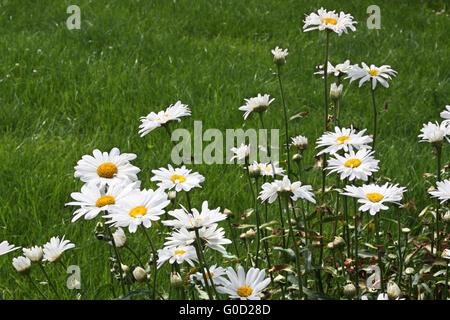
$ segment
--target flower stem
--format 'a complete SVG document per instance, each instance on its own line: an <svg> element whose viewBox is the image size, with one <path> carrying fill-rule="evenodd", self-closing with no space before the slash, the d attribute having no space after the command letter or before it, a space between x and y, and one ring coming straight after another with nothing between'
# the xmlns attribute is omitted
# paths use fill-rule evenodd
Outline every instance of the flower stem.
<svg viewBox="0 0 450 320"><path fill-rule="evenodd" d="M157 273L157 262L156 264L157 253L154 246L152 241L145 227L141 224L141 228L143 231L150 245L152 251L153 259L152 263L153 267L153 285L152 296L152 300L155 300L156 293Z"/></svg>
<svg viewBox="0 0 450 320"><path fill-rule="evenodd" d="M280 90L283 104L284 119L285 125L285 145L287 153L287 162L288 168L287 173L288 177L291 172L290 163L290 156L289 143L288 124L287 111L286 106L283 88L282 85L280 70L280 65L277 65L278 69L278 74L277 72Z"/></svg>
<svg viewBox="0 0 450 320"><path fill-rule="evenodd" d="M32 279L30 275L28 274L26 275L28 279L29 279L33 286L39 293L43 298L45 300L47 300L46 296L45 296L36 284Z"/></svg>
<svg viewBox="0 0 450 320"><path fill-rule="evenodd" d="M373 112L374 116L373 121L374 119L373 128L373 137L372 150L375 151L375 147L377 131L377 111L375 99L375 90L373 89L371 90L372 94Z"/></svg>
<svg viewBox="0 0 450 320"><path fill-rule="evenodd" d="M293 241L293 245L296 258L297 275L298 279L298 284L300 295L301 298L303 295L303 282L300 264L300 258L298 250L298 247L296 242L291 219L290 215L289 202L289 198L286 194L285 197L285 204L289 226L289 229L290 235Z"/></svg>
<svg viewBox="0 0 450 320"><path fill-rule="evenodd" d="M436 240L437 244L436 246L437 250L437 254L439 254L441 249L440 236L440 202L438 198L437 202L436 217L436 235L437 239ZM440 144L436 146L437 158L437 181L441 181L441 162L442 144Z"/></svg>
<svg viewBox="0 0 450 320"><path fill-rule="evenodd" d="M119 270L120 282L122 290L124 296L126 295L126 291L123 279L122 271L121 266L121 259L117 248L115 242L114 238L111 231L110 227L108 226L106 229L108 230L109 236L111 240L115 254L116 257L119 264Z"/></svg>
<svg viewBox="0 0 450 320"><path fill-rule="evenodd" d="M398 272L398 284L400 288L401 286L403 264L402 266L403 260L401 250L401 228L400 209L398 208L396 208L397 213L398 231L398 261L399 265Z"/></svg>
<svg viewBox="0 0 450 320"><path fill-rule="evenodd" d="M50 279L50 278L44 268L40 261L38 264L43 273L47 280L50 286L54 292L57 298L60 299L60 298L56 289L54 285Z"/></svg>
<svg viewBox="0 0 450 320"><path fill-rule="evenodd" d="M376 214L375 217L375 229L376 237L378 252L378 261L380 268L380 278L381 292L385 294L383 278L384 269L384 265L382 261L382 249L379 232L379 221L378 214Z"/></svg>

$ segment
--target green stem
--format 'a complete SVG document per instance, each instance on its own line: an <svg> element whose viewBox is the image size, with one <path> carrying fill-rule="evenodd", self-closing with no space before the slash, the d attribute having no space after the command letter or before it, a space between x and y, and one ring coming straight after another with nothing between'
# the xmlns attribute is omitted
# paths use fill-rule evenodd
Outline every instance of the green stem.
<svg viewBox="0 0 450 320"><path fill-rule="evenodd" d="M254 191L253 186L250 175L249 167L249 163L246 157L245 162L246 168L249 185L251 192L255 209L256 220L257 224L257 230L256 234L257 238L256 240L257 244L256 250L255 267L258 268L259 262L260 239L259 220L259 215L257 202L257 198Z"/></svg>
<svg viewBox="0 0 450 320"><path fill-rule="evenodd" d="M437 250L437 254L440 254L441 249L440 236L440 202L438 198L437 202L436 219L436 235L437 247L436 245ZM441 181L441 162L442 144L440 144L436 146L437 156L437 181Z"/></svg>
<svg viewBox="0 0 450 320"><path fill-rule="evenodd" d="M276 65L278 66L278 80L282 99L283 105L284 118L285 126L285 145L287 153L287 162L288 168L287 173L288 177L291 172L290 161L290 159L289 141L288 126L288 121L286 105L285 100L284 93L282 85L280 70L280 65Z"/></svg>
<svg viewBox="0 0 450 320"><path fill-rule="evenodd" d="M157 253L154 246L152 241L145 227L141 224L141 228L143 231L150 245L152 251L153 259L152 263L153 267L153 285L152 296L152 300L155 300L156 294L157 274L157 265L156 261L157 257Z"/></svg>
<svg viewBox="0 0 450 320"><path fill-rule="evenodd" d="M281 201L280 197L278 197L279 211L281 225L282 231L282 238L283 248L286 249L286 243L284 234L285 230L284 219L282 213L282 208Z"/></svg>
<svg viewBox="0 0 450 320"><path fill-rule="evenodd" d="M122 265L120 256L117 248L115 242L113 235L109 226L106 229L108 230L109 236L111 240L115 254L116 257L119 264L119 270L120 282L122 290L124 296L126 295L126 291L124 282L123 280L122 269L121 265Z"/></svg>
<svg viewBox="0 0 450 320"><path fill-rule="evenodd" d="M54 292L57 298L60 300L60 298L56 289L49 277L42 264L40 263L42 262L38 262L38 264L43 273L47 280L50 286Z"/></svg>
<svg viewBox="0 0 450 320"><path fill-rule="evenodd" d="M28 274L26 274L27 277L30 281L35 289L37 290L44 300L47 300L46 296L45 296L36 284L32 279L30 275Z"/></svg>
<svg viewBox="0 0 450 320"><path fill-rule="evenodd" d="M378 212L375 216L375 228L376 238L378 250L378 261L380 268L380 278L381 292L385 294L383 278L384 269L384 265L382 261L382 247L380 239L379 230L379 220L378 216L379 214Z"/></svg>
<svg viewBox="0 0 450 320"><path fill-rule="evenodd" d="M355 275L357 294L358 299L359 297L359 259L358 254L359 234L359 224L358 217L357 202L356 198L353 198L354 210L355 230L355 237L354 241L355 249Z"/></svg>
<svg viewBox="0 0 450 320"><path fill-rule="evenodd" d="M372 150L375 151L375 147L377 131L377 111L375 99L375 90L373 89L371 90L372 94L373 112L374 116L373 121L374 119L373 128L373 137Z"/></svg>
<svg viewBox="0 0 450 320"><path fill-rule="evenodd" d="M294 233L291 220L289 206L289 199L288 195L284 195L285 199L285 204L289 225L289 229L290 235L293 241L293 245L296 258L297 275L298 279L298 284L300 295L301 298L303 295L303 282L300 264L300 258L298 250L298 247L296 242Z"/></svg>
<svg viewBox="0 0 450 320"><path fill-rule="evenodd" d="M402 273L403 265L402 264L403 262L401 250L401 235L402 231L401 230L401 226L400 209L398 208L396 208L397 213L398 231L398 260L399 264L398 275L398 284L400 288L401 286L402 277Z"/></svg>

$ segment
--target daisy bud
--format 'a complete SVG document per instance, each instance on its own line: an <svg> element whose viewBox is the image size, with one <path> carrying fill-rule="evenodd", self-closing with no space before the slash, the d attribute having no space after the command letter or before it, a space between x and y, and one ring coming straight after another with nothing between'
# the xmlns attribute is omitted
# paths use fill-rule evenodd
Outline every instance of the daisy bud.
<svg viewBox="0 0 450 320"><path fill-rule="evenodd" d="M104 224L102 222L98 222L95 227L94 229L94 233L95 235L98 240L104 240L105 237L104 232Z"/></svg>
<svg viewBox="0 0 450 320"><path fill-rule="evenodd" d="M450 211L447 211L443 217L442 218L443 221L449 223L450 221Z"/></svg>
<svg viewBox="0 0 450 320"><path fill-rule="evenodd" d="M32 262L38 262L42 260L43 256L43 251L41 247L35 246L34 247L27 249L28 248L23 248L23 250L24 256L28 258Z"/></svg>
<svg viewBox="0 0 450 320"><path fill-rule="evenodd" d="M260 176L261 170L259 167L260 166L250 166L249 169L249 175L252 177L256 177Z"/></svg>
<svg viewBox="0 0 450 320"><path fill-rule="evenodd" d="M390 299L396 299L400 297L402 292L398 285L394 282L393 281L389 281L387 285L387 293Z"/></svg>
<svg viewBox="0 0 450 320"><path fill-rule="evenodd" d="M168 198L170 201L174 201L176 198L176 191L169 191L168 194Z"/></svg>
<svg viewBox="0 0 450 320"><path fill-rule="evenodd" d="M276 283L280 283L282 284L286 283L286 278L282 275L280 274L274 278L274 282Z"/></svg>
<svg viewBox="0 0 450 320"><path fill-rule="evenodd" d="M273 59L274 63L280 66L284 65L286 62L286 57L288 54L288 49L282 49L277 46L276 48L271 51L274 57Z"/></svg>
<svg viewBox="0 0 450 320"><path fill-rule="evenodd" d="M119 248L120 248L126 245L127 239L127 238L122 228L118 227L116 231L113 234L114 242L116 247Z"/></svg>
<svg viewBox="0 0 450 320"><path fill-rule="evenodd" d="M336 84L337 83L332 83L331 86L330 91L330 95L333 100L336 100L340 98L342 94L343 86L341 83L338 87Z"/></svg>
<svg viewBox="0 0 450 320"><path fill-rule="evenodd" d="M349 298L353 298L356 294L356 288L354 284L352 283L348 283L348 284L344 286L343 292L346 297Z"/></svg>
<svg viewBox="0 0 450 320"><path fill-rule="evenodd" d="M133 271L133 276L138 282L142 282L146 281L148 276L146 271L142 268L140 267L136 267Z"/></svg>
<svg viewBox="0 0 450 320"><path fill-rule="evenodd" d="M329 242L327 245L327 248L331 250L335 249L334 248L334 243L333 242Z"/></svg>
<svg viewBox="0 0 450 320"><path fill-rule="evenodd" d="M297 161L297 162L301 160L302 159L302 155L297 153L293 155L292 159L293 161Z"/></svg>
<svg viewBox="0 0 450 320"><path fill-rule="evenodd" d="M248 239L250 240L254 238L256 234L255 230L251 229L250 229L244 233L243 232L240 236L240 238L244 239Z"/></svg>
<svg viewBox="0 0 450 320"><path fill-rule="evenodd" d="M407 233L406 234L410 232L411 230L410 229L405 227L406 228L403 228L401 229L403 233Z"/></svg>
<svg viewBox="0 0 450 320"><path fill-rule="evenodd" d="M341 247L345 246L345 241L342 237L338 236L339 237L335 237L335 240L334 238L333 243L334 247Z"/></svg>
<svg viewBox="0 0 450 320"><path fill-rule="evenodd" d="M223 212L223 214L225 214L227 216L232 216L233 212L232 214L232 211L226 208L225 208Z"/></svg>
<svg viewBox="0 0 450 320"><path fill-rule="evenodd" d="M121 263L121 267L122 271L126 273L127 272L129 271L129 267L128 266Z"/></svg>
<svg viewBox="0 0 450 320"><path fill-rule="evenodd" d="M179 273L175 272L172 272L170 276L170 284L172 287L176 287L178 288L183 287L183 281Z"/></svg>
<svg viewBox="0 0 450 320"><path fill-rule="evenodd" d="M410 275L412 275L414 272L415 271L414 268L410 267L409 267L405 269L405 274Z"/></svg>
<svg viewBox="0 0 450 320"><path fill-rule="evenodd" d="M21 257L13 258L12 263L17 272L25 274L29 273L31 266L31 262L29 258L23 256L19 256Z"/></svg>

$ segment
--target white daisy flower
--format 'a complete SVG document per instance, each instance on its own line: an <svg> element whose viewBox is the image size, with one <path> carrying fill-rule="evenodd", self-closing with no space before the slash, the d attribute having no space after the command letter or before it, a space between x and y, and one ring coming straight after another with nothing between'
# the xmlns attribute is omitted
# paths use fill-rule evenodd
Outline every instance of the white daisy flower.
<svg viewBox="0 0 450 320"><path fill-rule="evenodd" d="M330 97L334 100L336 100L340 98L342 94L343 88L343 84L340 84L338 87L336 83L332 83L330 87Z"/></svg>
<svg viewBox="0 0 450 320"><path fill-rule="evenodd" d="M181 121L180 117L189 116L191 115L191 112L187 105L182 104L181 101L176 101L175 105L171 105L165 110L158 112L159 113L152 112L146 116L140 118L141 124L139 127L140 129L139 134L143 137L151 131L163 125L166 125L169 121L173 121L175 120L179 122Z"/></svg>
<svg viewBox="0 0 450 320"><path fill-rule="evenodd" d="M320 155L324 153L335 154L340 150L344 150L346 152L353 148L360 149L364 148L367 149L371 149L371 146L369 145L373 140L371 137L362 135L365 133L366 129L364 129L356 133L356 131L353 127L349 128L343 128L335 127L335 132L326 132L317 140L317 144L316 148L327 147L320 152L316 155Z"/></svg>
<svg viewBox="0 0 450 320"><path fill-rule="evenodd" d="M243 300L260 300L259 294L270 284L270 278L265 278L265 270L261 270L257 268L250 268L246 274L243 266L237 265L237 272L231 267L227 268L226 272L228 279L223 278L221 286L216 287L217 292L228 295L230 299L237 298Z"/></svg>
<svg viewBox="0 0 450 320"><path fill-rule="evenodd" d="M393 70L389 65L382 65L381 67L377 67L373 64L369 67L362 61L362 68L357 65L353 65L348 72L346 79L350 78L350 83L354 81L360 79L359 84L360 88L366 81L372 80L372 90L375 90L377 82L380 82L380 84L387 88L389 87L388 79L392 79L391 76L396 76L397 71Z"/></svg>
<svg viewBox="0 0 450 320"><path fill-rule="evenodd" d="M443 181L437 181L437 190L428 192L432 195L432 197L438 198L442 203L443 203L450 199L450 180L445 180Z"/></svg>
<svg viewBox="0 0 450 320"><path fill-rule="evenodd" d="M284 65L285 63L286 56L288 55L288 49L282 49L277 46L275 49L271 50L272 55L273 53L274 58L274 62L279 65Z"/></svg>
<svg viewBox="0 0 450 320"><path fill-rule="evenodd" d="M446 119L442 122L446 124L446 125L450 123L450 105L446 105L446 110L442 111L440 114L441 118Z"/></svg>
<svg viewBox="0 0 450 320"><path fill-rule="evenodd" d="M306 149L307 145L308 145L308 141L307 137L300 135L296 136L291 138L292 142L291 145L295 147L299 150L303 150Z"/></svg>
<svg viewBox="0 0 450 320"><path fill-rule="evenodd" d="M64 240L65 236L64 234L63 236L60 240L59 237L52 237L49 242L45 243L43 247L43 251L44 257L43 261L47 261L54 262L58 261L64 251L71 249L75 247L75 245L68 240Z"/></svg>
<svg viewBox="0 0 450 320"><path fill-rule="evenodd" d="M322 8L320 8L317 13L314 12L306 16L304 22L303 31L305 32L317 29L321 31L326 30L330 30L336 32L340 36L343 32L347 33L347 28L353 31L357 30L354 25L358 22L353 20L353 16L345 13L341 11L339 15L334 11L328 11Z"/></svg>
<svg viewBox="0 0 450 320"><path fill-rule="evenodd" d="M227 252L223 246L225 244L230 244L231 242L229 239L225 238L225 232L222 227L218 228L216 223L212 225L207 227L203 227L198 230L200 238L205 241L206 246L223 254L227 254ZM171 236L167 237L164 245L169 246L186 246L190 245L195 242L196 236L195 231L190 231L186 228L182 227L171 234Z"/></svg>
<svg viewBox="0 0 450 320"><path fill-rule="evenodd" d="M187 169L184 165L180 168L173 168L169 163L168 169L164 168L160 168L159 170L152 170L152 174L156 175L151 178L151 181L161 181L156 185L163 190L168 190L175 188L176 192L184 191L189 192L191 189L196 187L201 188L200 184L205 180L204 176L196 172L191 173L192 169Z"/></svg>
<svg viewBox="0 0 450 320"><path fill-rule="evenodd" d="M31 267L31 262L29 258L23 256L19 256L21 257L13 258L12 261L13 267L15 268L17 272L22 273L24 273L29 272L29 271Z"/></svg>
<svg viewBox="0 0 450 320"><path fill-rule="evenodd" d="M246 104L238 108L240 109L238 110L245 111L244 116L244 120L246 120L248 116L249 116L251 112L262 112L266 110L269 106L275 99L274 98L270 99L270 95L268 94L264 94L263 96L259 93L258 92L258 96L247 99L243 99L246 101Z"/></svg>
<svg viewBox="0 0 450 320"><path fill-rule="evenodd" d="M249 157L250 153L250 145L245 145L244 143L240 143L242 144L237 148L234 147L230 149L235 155L230 159L230 162L233 162L234 159L238 159L237 160L242 162L242 160L244 160Z"/></svg>
<svg viewBox="0 0 450 320"><path fill-rule="evenodd" d="M67 203L64 205L79 206L81 207L72 214L74 215L72 222L76 221L81 217L83 217L87 220L91 220L98 216L99 213L108 211L113 206L129 194L140 187L140 180L132 183L119 183L106 187L106 185L100 186L93 183L88 183L82 186L81 192L77 192L71 193L71 197L76 201Z"/></svg>
<svg viewBox="0 0 450 320"><path fill-rule="evenodd" d="M358 202L364 204L358 209L363 212L368 211L372 215L374 215L381 210L388 210L389 208L383 203L393 203L399 205L398 201L402 199L403 192L407 190L403 187L398 187L398 185L392 185L387 183L381 186L373 184L365 185L358 187L350 185L345 187L343 195L345 195L353 197L358 198Z"/></svg>
<svg viewBox="0 0 450 320"><path fill-rule="evenodd" d="M278 195L282 194L286 194L290 196L292 200L296 201L300 198L305 199L313 203L317 203L314 198L314 194L311 192L312 188L310 185L306 185L302 186L301 182L299 181L291 183L288 176L284 176L282 180L276 180L272 182L267 182L262 185L262 190L258 198L262 200L262 202L268 200L269 203L273 203L277 199Z"/></svg>
<svg viewBox="0 0 450 320"><path fill-rule="evenodd" d="M352 66L350 63L350 60L346 60L344 63L338 64L334 67L328 60L327 69L327 74L332 74L337 77L344 76L342 75L348 74L348 73ZM324 69L323 65L319 65L318 67L319 71L318 71L313 74L324 74Z"/></svg>
<svg viewBox="0 0 450 320"><path fill-rule="evenodd" d="M24 256L28 258L32 262L38 262L42 260L43 258L43 250L42 248L38 246L33 246L35 247L27 248L23 248L23 252Z"/></svg>
<svg viewBox="0 0 450 320"><path fill-rule="evenodd" d="M150 228L153 222L159 220L161 215L165 212L164 209L170 202L168 199L167 194L160 189L154 191L150 189L146 190L135 190L121 200L119 204L111 208L108 215L102 217L112 219L106 222L106 223L116 227L128 227L129 233L135 233L137 229L141 224L146 228Z"/></svg>
<svg viewBox="0 0 450 320"><path fill-rule="evenodd" d="M192 208L192 214L181 205L182 209L176 209L167 213L176 219L170 220L162 221L163 224L169 226L179 229L184 227L188 229L195 228L207 227L211 225L221 221L226 220L227 216L220 212L220 207L212 210L208 208L208 201L203 201L200 213L196 208Z"/></svg>
<svg viewBox="0 0 450 320"><path fill-rule="evenodd" d="M277 162L273 162L275 163L259 163L257 164L260 170L260 175L263 176L267 176L274 177L274 175L279 175L283 176L285 171L284 169L279 167Z"/></svg>
<svg viewBox="0 0 450 320"><path fill-rule="evenodd" d="M209 285L212 286L213 283L215 286L220 285L223 283L224 277L223 277L226 273L225 269L221 267L217 267L216 265L213 265L208 268L209 270L209 274L206 268L204 269L204 273L207 279ZM196 284L194 283L200 282L204 287L205 283L202 272L196 272L195 274L191 274L190 277L190 282Z"/></svg>
<svg viewBox="0 0 450 320"><path fill-rule="evenodd" d="M423 124L423 128L419 131L423 132L417 137L422 138L420 141L422 142L437 143L441 142L445 139L450 142L448 135L450 134L450 126L444 121L440 124L437 122L434 123L430 122L426 123L428 124Z"/></svg>
<svg viewBox="0 0 450 320"><path fill-rule="evenodd" d="M343 157L337 154L334 155L335 158L330 158L328 161L328 165L327 169L332 171L328 173L330 174L334 172L340 173L340 179L343 180L347 178L351 181L355 179L366 181L368 180L368 176L371 176L373 172L377 172L379 169L378 165L379 161L372 156L375 153L366 149L361 149L355 153L351 148L350 152L345 154Z"/></svg>
<svg viewBox="0 0 450 320"><path fill-rule="evenodd" d="M20 248L21 247L16 247L12 244L10 244L5 240L0 243L0 256L4 255L8 253L16 250Z"/></svg>
<svg viewBox="0 0 450 320"><path fill-rule="evenodd" d="M194 246L178 246L176 247L165 247L157 251L158 257L157 264L157 268L159 268L167 261L172 265L175 261L177 264L181 264L186 261L190 266L194 267L194 261L198 263L198 260Z"/></svg>
<svg viewBox="0 0 450 320"><path fill-rule="evenodd" d="M96 149L92 152L94 156L88 155L84 155L81 160L78 161L77 166L75 166L75 172L74 176L81 179L81 181L88 183L93 183L101 186L106 184L110 185L127 181L133 182L137 180L137 173L141 171L138 167L131 165L129 161L134 160L137 155L130 153L124 153L120 154L119 148L113 148L109 154Z"/></svg>

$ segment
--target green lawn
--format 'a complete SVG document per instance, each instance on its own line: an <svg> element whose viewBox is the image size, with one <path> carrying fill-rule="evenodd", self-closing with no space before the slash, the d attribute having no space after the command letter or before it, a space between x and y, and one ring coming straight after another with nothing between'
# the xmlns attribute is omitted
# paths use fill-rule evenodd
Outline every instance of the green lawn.
<svg viewBox="0 0 450 320"><path fill-rule="evenodd" d="M406 199L413 199L418 209L409 213L416 216L429 202L422 173L435 171L435 161L430 144L419 143L418 135L424 122L440 120L439 113L449 101L449 14L435 14L444 7L447 1L376 1L381 10L381 30L368 30L366 8L375 1L299 1L292 0L175 1L78 1L81 11L81 30L67 30L65 22L68 16L66 9L74 1L4 1L0 3L0 170L0 241L6 240L19 246L43 245L52 236L65 234L77 247L64 255L64 263L80 265L81 269L83 299L106 299L111 297L107 261L109 249L92 235L96 221L70 223L73 208L64 207L72 192L78 191L82 183L73 177L76 161L97 148L106 152L116 146L123 152L137 153L138 158L132 162L143 170L139 175L144 187L153 187L151 169L168 166L171 147L164 129L157 129L143 138L138 136L139 117L180 100L191 108L192 116L175 125L193 131L193 120L202 120L204 129L250 128L259 126L256 115L243 122L243 112L237 110L247 98L260 93L268 93L276 99L267 112L265 120L268 127L282 128L282 103L270 50L277 46L290 49L282 74L289 115L304 111L309 112L308 116L290 124L290 136L301 134L309 137L310 145L304 158L310 167L314 165L314 142L323 132L323 81L313 74L316 65L323 63L325 38L322 32L302 32L304 15L323 7L351 13L359 23L356 31L339 37L333 34L330 43L330 61L334 64L350 59L352 63L388 64L399 73L388 90L381 87L376 93L379 107L388 102L388 109L379 118L376 158L381 160L379 173L408 188ZM196 165L192 168L206 177L201 189L193 192L193 205L198 207L205 198L214 207L228 208L239 215L252 205L244 172L233 165ZM344 80L343 116L342 124L372 131L372 109L369 89ZM40 298L31 286L11 266L12 254L0 257L0 297L7 299ZM66 274L60 265L49 267L63 298L75 298L76 292L64 290ZM148 258L144 236L137 235L130 238L130 243ZM320 187L320 172L313 168L310 182L317 191ZM167 289L170 268L166 266L159 277ZM37 269L31 274L36 280L45 281ZM416 218L412 216L404 222L412 228ZM449 162L449 152L445 148L442 163ZM160 248L164 239L158 239L155 231L155 240ZM270 214L277 217L277 205ZM124 253L129 262L133 258Z"/></svg>

